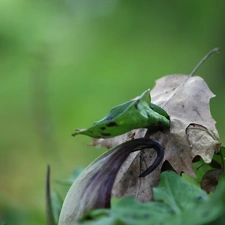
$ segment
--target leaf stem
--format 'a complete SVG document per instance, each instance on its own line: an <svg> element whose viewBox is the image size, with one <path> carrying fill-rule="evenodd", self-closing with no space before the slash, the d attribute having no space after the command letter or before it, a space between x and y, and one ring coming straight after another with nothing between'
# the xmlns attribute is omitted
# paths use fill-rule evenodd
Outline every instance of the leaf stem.
<svg viewBox="0 0 225 225"><path fill-rule="evenodd" d="M190 74L189 76L192 77L200 67L205 61L207 59L213 54L217 52L218 54L220 52L220 48L215 48L213 49L205 55L193 70Z"/></svg>

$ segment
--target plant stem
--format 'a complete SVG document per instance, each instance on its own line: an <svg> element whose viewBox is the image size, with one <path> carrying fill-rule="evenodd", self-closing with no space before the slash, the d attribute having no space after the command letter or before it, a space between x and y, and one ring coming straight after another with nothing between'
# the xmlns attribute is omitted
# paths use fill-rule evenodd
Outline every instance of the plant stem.
<svg viewBox="0 0 225 225"><path fill-rule="evenodd" d="M217 52L218 54L220 52L220 48L215 48L213 49L204 56L194 69L190 74L189 76L192 77L200 67L205 61L207 59L213 54Z"/></svg>

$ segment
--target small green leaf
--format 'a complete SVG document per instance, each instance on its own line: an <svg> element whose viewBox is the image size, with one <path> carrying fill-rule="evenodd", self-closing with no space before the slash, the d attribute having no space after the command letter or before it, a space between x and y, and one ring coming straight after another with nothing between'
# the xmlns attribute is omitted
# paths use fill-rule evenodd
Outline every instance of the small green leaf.
<svg viewBox="0 0 225 225"><path fill-rule="evenodd" d="M197 199L202 199L207 198L207 194L202 190L196 186L179 177L178 175L172 172L166 172L161 175L160 185L159 183L158 187L153 189L154 193L154 199L157 201L161 201L170 206L172 210L174 213L178 213L189 206L191 204L195 204L195 202L199 200Z"/></svg>
<svg viewBox="0 0 225 225"><path fill-rule="evenodd" d="M166 224L170 225L175 224L190 225L198 225L206 223L212 221L222 213L225 201L225 196L224 198L225 191L224 189L225 185L224 181L221 186L219 191L213 196L209 196L202 190L196 186L188 182L180 177L176 174L172 172L164 172L161 177L161 181L158 187L154 189L154 196L156 201L160 201L167 205L169 205L174 215L171 215L168 219ZM223 198L220 197L223 196Z"/></svg>
<svg viewBox="0 0 225 225"><path fill-rule="evenodd" d="M221 213L221 216L220 216L211 222L204 225L224 225L225 217L225 209L222 215Z"/></svg>
<svg viewBox="0 0 225 225"><path fill-rule="evenodd" d="M58 192L54 190L51 195L52 210L54 218L54 222L55 220L57 224L58 223L59 217L60 212L62 207L63 201L61 197Z"/></svg>
<svg viewBox="0 0 225 225"><path fill-rule="evenodd" d="M125 225L125 224L113 217L103 217L105 218L101 218L100 220L93 220L85 221L85 222L83 221L72 224L74 225L85 225L83 224L88 225Z"/></svg>
<svg viewBox="0 0 225 225"><path fill-rule="evenodd" d="M150 89L148 89L139 97L130 101L124 103L120 105L113 108L102 120L95 122L93 126L87 129L76 129L75 133L71 134L74 136L78 134L83 134L95 138L110 138L127 132L134 129L141 128L150 128L154 130L163 130L169 128L170 124L169 117L167 113L163 109L158 106L151 104L150 93L149 94Z"/></svg>
<svg viewBox="0 0 225 225"><path fill-rule="evenodd" d="M171 212L170 207L160 202L150 202L142 203L138 201L134 198L134 197L130 196L120 200L118 203L113 206L111 212L111 216L118 219L127 225L148 225L153 224L151 225L164 224L162 222L167 220Z"/></svg>

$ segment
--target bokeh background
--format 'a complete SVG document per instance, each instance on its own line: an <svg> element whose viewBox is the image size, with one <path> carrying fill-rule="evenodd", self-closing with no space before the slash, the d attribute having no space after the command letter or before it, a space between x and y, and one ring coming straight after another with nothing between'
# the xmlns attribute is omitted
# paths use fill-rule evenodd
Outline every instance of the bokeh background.
<svg viewBox="0 0 225 225"><path fill-rule="evenodd" d="M69 177L72 171L79 166L84 167L105 150L97 149L86 146L92 140L84 136L71 137L74 128L87 128L95 121L100 119L114 106L130 99L138 95L148 88L152 88L156 79L166 75L177 73L189 74L201 58L210 50L215 47L221 47L221 53L213 55L199 70L197 74L202 76L207 82L210 88L217 96L211 101L212 113L217 125L223 144L225 140L224 96L225 72L224 60L225 56L225 1L221 0L211 1L163 1L151 0L147 1L125 0L40 0L0 0L0 124L1 128L0 143L0 224L45 224L45 177L47 164L51 165L53 189L58 187L54 180Z"/></svg>

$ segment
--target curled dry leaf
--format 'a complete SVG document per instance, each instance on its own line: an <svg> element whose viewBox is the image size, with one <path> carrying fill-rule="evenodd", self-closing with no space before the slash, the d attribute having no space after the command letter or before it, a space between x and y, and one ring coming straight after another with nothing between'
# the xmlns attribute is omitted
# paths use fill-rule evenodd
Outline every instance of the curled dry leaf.
<svg viewBox="0 0 225 225"><path fill-rule="evenodd" d="M215 126L215 120L211 117L209 101L214 95L210 90L204 80L198 76L191 77L186 75L170 75L157 80L155 88L151 92L153 102L166 110L170 116L171 122L170 135L175 142L179 141L183 143L183 146L178 145L167 148L166 142L164 146L169 152L176 151L179 158L182 158L183 162L188 155L191 160L197 155L200 155L207 163L211 162L214 152L219 150L220 146L218 140L219 136ZM178 172L184 171L192 175L193 171L190 171L190 164L186 169L180 164L175 164L174 162L175 158L167 159L176 170Z"/></svg>
<svg viewBox="0 0 225 225"><path fill-rule="evenodd" d="M218 143L218 140L213 134L210 130L203 126L198 124L190 124L186 129L186 134L192 148L192 154L194 158L196 155L200 155L202 158L206 163L210 163L214 154L220 147L220 143Z"/></svg>
<svg viewBox="0 0 225 225"><path fill-rule="evenodd" d="M191 77L187 75L180 75L175 74L166 76L156 81L156 86L150 91L152 102L165 110L170 117L171 125L169 131L159 132L149 136L158 141L164 146L165 150L164 161L167 161L178 174L184 172L194 177L195 175L192 163L193 158L197 155L201 156L206 163L211 162L213 154L220 149L219 136L215 126L215 120L211 117L209 102L214 95L210 90L204 80L198 76ZM114 185L113 194L119 197L126 195L134 195L140 200L149 201L152 197L148 191L143 192L143 189L156 186L158 184L160 172L159 170L163 163L153 172L151 176L145 177L145 181L137 179L136 172L140 173L143 167L151 162L152 153L143 151L140 153L133 153L126 161L118 174ZM146 129L139 129L108 140L95 140L94 143L102 147L104 146L111 147L124 141L129 139L130 133L135 132L134 138L147 137ZM130 180L129 184L126 183Z"/></svg>
<svg viewBox="0 0 225 225"><path fill-rule="evenodd" d="M154 169L162 159L164 150L160 143L151 139L141 138L126 142L110 150L99 157L84 170L73 183L64 201L59 220L59 225L72 225L86 212L92 209L103 208L110 208L110 203L111 197L113 184L115 180L117 174L122 164L127 158L130 153L141 150L145 148L149 148L149 149L153 148L157 152L157 156L150 168Z"/></svg>

